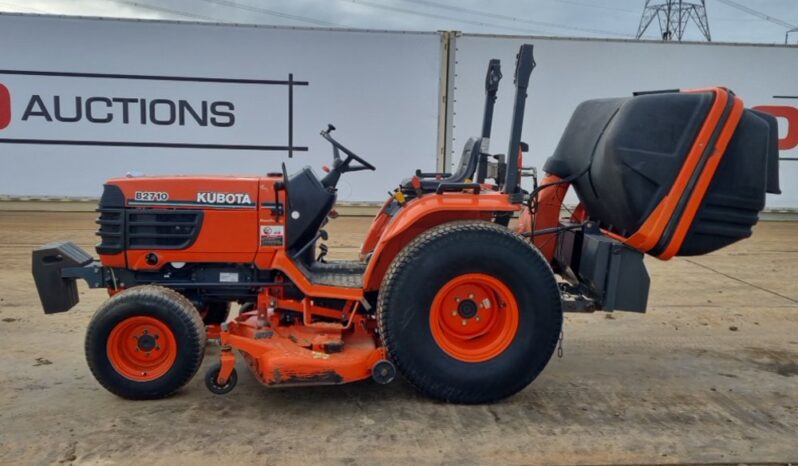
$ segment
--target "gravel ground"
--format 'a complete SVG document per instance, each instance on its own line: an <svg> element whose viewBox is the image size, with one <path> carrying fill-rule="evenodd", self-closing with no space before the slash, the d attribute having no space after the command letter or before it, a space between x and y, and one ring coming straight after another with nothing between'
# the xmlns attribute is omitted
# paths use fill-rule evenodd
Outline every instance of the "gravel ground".
<svg viewBox="0 0 798 466"><path fill-rule="evenodd" d="M234 463L291 464L586 464L798 462L798 223L762 223L753 238L709 256L662 262L646 259L653 280L648 314L630 313L567 315L563 358L554 358L540 378L517 396L490 406L454 406L425 399L400 379L385 388L368 382L336 387L266 389L241 367L238 388L223 398L209 393L198 376L174 397L154 402L133 402L120 399L103 390L92 377L83 358L83 333L94 310L105 298L104 291L81 288L81 303L69 313L47 316L41 312L30 273L30 249L52 239L72 239L91 252L94 241L94 213L0 212L0 427L0 464L76 463L81 464L223 464ZM370 219L339 218L329 227L332 258L354 258ZM214 360L219 348L210 345L204 367Z"/></svg>

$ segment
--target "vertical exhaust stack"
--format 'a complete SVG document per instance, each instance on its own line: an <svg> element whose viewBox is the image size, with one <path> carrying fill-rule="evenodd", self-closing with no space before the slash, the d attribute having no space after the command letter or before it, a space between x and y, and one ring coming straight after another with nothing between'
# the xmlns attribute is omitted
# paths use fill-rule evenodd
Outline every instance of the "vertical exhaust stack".
<svg viewBox="0 0 798 466"><path fill-rule="evenodd" d="M503 192L510 195L511 202L520 203L523 199L519 186L519 176L518 155L520 150L527 90L531 73L536 65L533 56L533 44L523 44L520 49L517 57L514 81L516 89L510 138L507 154L507 169Z"/></svg>
<svg viewBox="0 0 798 466"><path fill-rule="evenodd" d="M491 59L486 73L485 84L485 92L486 92L481 135L479 161L476 180L482 184L487 176L487 172L490 140L495 103L497 99L497 92L502 75L499 59Z"/></svg>

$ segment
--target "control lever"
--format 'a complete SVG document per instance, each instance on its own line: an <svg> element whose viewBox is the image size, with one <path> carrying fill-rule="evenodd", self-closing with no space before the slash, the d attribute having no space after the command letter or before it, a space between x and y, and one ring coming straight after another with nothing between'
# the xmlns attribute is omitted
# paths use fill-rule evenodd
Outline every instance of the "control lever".
<svg viewBox="0 0 798 466"><path fill-rule="evenodd" d="M303 253L309 248L316 243L317 240L321 239L325 242L328 238L328 233L324 230L319 230L312 240L307 243L292 256L293 259L297 259L302 256Z"/></svg>
<svg viewBox="0 0 798 466"><path fill-rule="evenodd" d="M325 258L328 252L328 248L327 245L323 243L319 245L320 252L316 259L317 262L326 262Z"/></svg>

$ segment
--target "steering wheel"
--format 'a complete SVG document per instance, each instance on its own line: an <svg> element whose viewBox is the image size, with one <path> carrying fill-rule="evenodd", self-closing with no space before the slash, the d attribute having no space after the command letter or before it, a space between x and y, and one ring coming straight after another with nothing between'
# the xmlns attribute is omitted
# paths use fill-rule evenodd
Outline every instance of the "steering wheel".
<svg viewBox="0 0 798 466"><path fill-rule="evenodd" d="M332 124L328 124L327 129L320 132L321 136L329 142L330 142L333 148L333 165L330 171L322 180L322 184L326 187L334 187L336 186L341 174L349 172L368 170L377 170L374 166L344 146L333 138L330 133L336 129ZM341 158L340 151L347 155L346 159ZM352 166L353 161L359 162L359 165Z"/></svg>

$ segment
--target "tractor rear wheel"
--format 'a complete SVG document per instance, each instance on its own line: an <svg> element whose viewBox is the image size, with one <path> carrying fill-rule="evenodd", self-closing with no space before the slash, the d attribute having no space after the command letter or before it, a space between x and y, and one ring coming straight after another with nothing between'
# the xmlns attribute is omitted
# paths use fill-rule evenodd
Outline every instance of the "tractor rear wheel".
<svg viewBox="0 0 798 466"><path fill-rule="evenodd" d="M390 356L406 379L427 395L445 401L461 403L487 403L508 397L523 389L539 375L551 357L558 341L562 324L561 301L555 278L546 260L529 242L504 227L485 222L452 222L435 227L423 233L402 250L391 264L380 289L377 312L380 334Z"/></svg>
<svg viewBox="0 0 798 466"><path fill-rule="evenodd" d="M205 328L199 313L189 300L175 291L158 286L146 285L132 288L117 294L107 301L97 310L88 327L85 343L86 358L90 369L97 381L112 393L127 399L153 399L168 396L186 384L198 370L203 359L206 340Z"/></svg>

